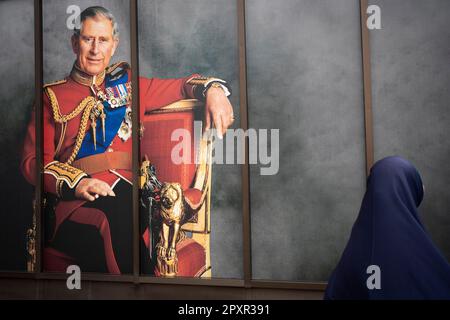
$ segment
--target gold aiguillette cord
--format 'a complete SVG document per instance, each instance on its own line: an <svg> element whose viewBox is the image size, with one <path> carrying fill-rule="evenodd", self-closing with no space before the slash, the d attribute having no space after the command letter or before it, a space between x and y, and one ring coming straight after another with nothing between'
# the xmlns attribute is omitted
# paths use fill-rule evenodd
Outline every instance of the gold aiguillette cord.
<svg viewBox="0 0 450 320"><path fill-rule="evenodd" d="M101 100L104 100L104 94L99 90L95 90L96 76L93 76L92 84L91 84L90 88L96 100L96 104L92 111L91 116L90 114L93 140L94 144L94 150L96 150L96 125L97 127L96 121L98 116L100 116L102 128L102 132L103 142L104 144L106 140L105 127L106 114L104 110L104 107ZM101 98L98 101L97 98Z"/></svg>
<svg viewBox="0 0 450 320"><path fill-rule="evenodd" d="M91 121L92 135L94 146L94 150L96 150L96 122L95 111L93 111L90 116Z"/></svg>
<svg viewBox="0 0 450 320"><path fill-rule="evenodd" d="M105 125L106 113L105 113L103 105L102 104L100 110L101 114L100 115L102 126L103 139L103 143L105 143Z"/></svg>

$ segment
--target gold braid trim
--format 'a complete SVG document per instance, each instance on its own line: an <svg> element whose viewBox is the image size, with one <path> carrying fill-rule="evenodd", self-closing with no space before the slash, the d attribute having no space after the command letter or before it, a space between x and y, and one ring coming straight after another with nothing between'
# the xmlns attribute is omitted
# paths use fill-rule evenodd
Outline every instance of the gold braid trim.
<svg viewBox="0 0 450 320"><path fill-rule="evenodd" d="M194 77L187 80L186 84L191 85L192 87L192 93L194 97L202 101L203 101L206 96L206 91L212 86L216 87L220 87L224 92L227 97L231 95L230 89L226 86L226 81L218 78L212 77ZM199 91L199 87L202 89Z"/></svg>
<svg viewBox="0 0 450 320"><path fill-rule="evenodd" d="M87 174L81 170L78 169L67 164L56 161L48 163L44 168L44 173L49 174L53 176L57 179L56 184L56 191L59 197L63 196L61 195L62 191L63 183L67 184L69 188L73 189L76 185L82 178L87 176Z"/></svg>
<svg viewBox="0 0 450 320"><path fill-rule="evenodd" d="M187 84L192 85L199 85L203 86L205 85L212 80L216 78L208 77L196 77L189 79L187 82Z"/></svg>
<svg viewBox="0 0 450 320"><path fill-rule="evenodd" d="M45 90L49 98L51 105L55 122L60 123L64 123L69 121L73 119L81 113L90 102L95 100L95 98L91 96L89 96L82 100L81 102L73 111L66 115L61 114L58 101L54 92L51 88L47 87L46 86Z"/></svg>
<svg viewBox="0 0 450 320"><path fill-rule="evenodd" d="M83 113L78 133L76 138L76 142L73 150L71 155L67 161L66 163L70 165L75 159L78 153L81 146L86 133L86 129L90 114L92 109L95 105L96 103L94 98L93 97L89 97L85 99L92 98L86 102L86 106Z"/></svg>
<svg viewBox="0 0 450 320"><path fill-rule="evenodd" d="M86 73L79 68L75 62L71 71L70 76L74 81L82 85L90 87L90 86L95 85L94 84L100 87L104 80L106 74L104 69L100 74L99 74L95 76L90 75Z"/></svg>

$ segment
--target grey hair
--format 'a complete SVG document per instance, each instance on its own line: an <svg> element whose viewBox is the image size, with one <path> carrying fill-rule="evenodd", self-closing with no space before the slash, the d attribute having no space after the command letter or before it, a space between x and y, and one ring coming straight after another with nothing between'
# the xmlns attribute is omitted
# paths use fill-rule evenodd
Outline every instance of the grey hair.
<svg viewBox="0 0 450 320"><path fill-rule="evenodd" d="M93 18L99 16L101 16L110 20L113 26L113 35L116 39L117 38L119 37L119 33L118 24L115 17L114 16L110 11L103 7L99 6L91 6L82 11L80 15L80 20L79 29L77 25L74 29L74 34L78 36L80 35L82 25L84 21L88 18Z"/></svg>

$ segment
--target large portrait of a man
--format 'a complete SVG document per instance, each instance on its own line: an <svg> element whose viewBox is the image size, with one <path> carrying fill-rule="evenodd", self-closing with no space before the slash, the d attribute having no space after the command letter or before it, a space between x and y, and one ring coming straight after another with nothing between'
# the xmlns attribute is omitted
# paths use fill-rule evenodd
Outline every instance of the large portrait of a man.
<svg viewBox="0 0 450 320"><path fill-rule="evenodd" d="M75 264L84 272L104 272L114 274L124 274L132 272L132 186L133 177L131 164L132 138L131 131L139 129L132 126L132 90L138 84L141 119L147 113L184 99L195 99L201 102L205 119L205 131L214 126L219 135L223 135L234 119L232 106L228 98L231 90L223 79L193 74L180 78L166 79L139 77L139 84L131 83L131 68L127 62L111 62L119 44L118 24L112 12L101 6L92 6L81 12L79 27L74 29L71 41L75 62L67 68L68 75L62 80L46 84L43 89L43 160L46 230L43 257L44 271L65 272L68 265ZM34 185L36 174L36 151L35 122L30 122L24 144L21 169L26 179ZM171 206L165 198L164 206Z"/></svg>

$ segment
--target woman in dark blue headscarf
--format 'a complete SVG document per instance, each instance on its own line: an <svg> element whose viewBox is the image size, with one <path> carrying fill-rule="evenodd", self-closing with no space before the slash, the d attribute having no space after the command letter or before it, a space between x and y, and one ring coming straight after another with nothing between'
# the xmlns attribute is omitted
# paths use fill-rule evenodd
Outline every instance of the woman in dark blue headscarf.
<svg viewBox="0 0 450 320"><path fill-rule="evenodd" d="M412 164L400 157L389 157L377 162L372 168L367 183L367 190L363 199L359 215L353 227L349 241L337 266L330 278L325 295L325 299L450 299L450 265L432 241L421 221L417 208L422 201L424 190L420 175ZM377 266L380 270L372 269L368 266Z"/></svg>

